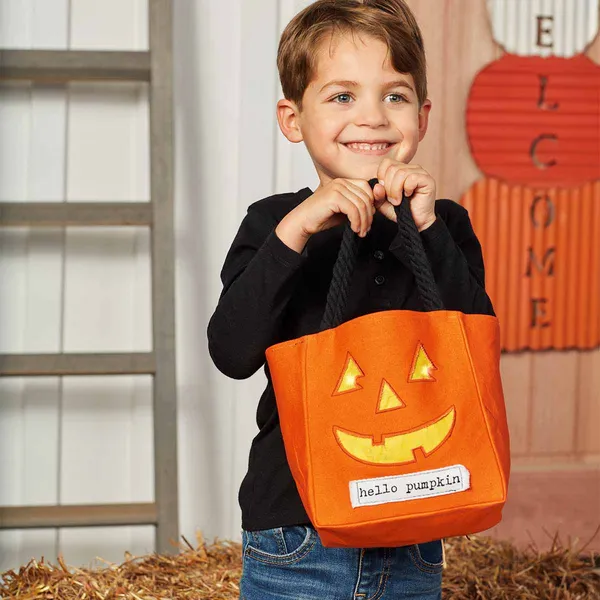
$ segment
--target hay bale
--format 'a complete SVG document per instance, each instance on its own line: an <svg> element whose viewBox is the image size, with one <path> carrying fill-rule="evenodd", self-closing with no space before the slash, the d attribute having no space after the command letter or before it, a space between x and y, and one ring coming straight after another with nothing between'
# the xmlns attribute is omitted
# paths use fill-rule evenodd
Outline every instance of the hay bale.
<svg viewBox="0 0 600 600"><path fill-rule="evenodd" d="M67 567L59 557L57 565L33 560L17 571L7 571L0 576L1 599L41 600L238 600L241 569L241 549L239 543L217 542L208 546L200 537L195 548L184 539L186 545L178 556L151 555L137 558L128 555L122 564L94 570ZM447 540L447 565L444 577L444 600L600 600L600 557L560 546L556 541L550 551L538 552L533 548L522 552L509 543L480 536Z"/></svg>
<svg viewBox="0 0 600 600"><path fill-rule="evenodd" d="M585 554L573 547L563 547L556 537L550 550L542 552L531 546L523 552L510 543L482 536L471 536L449 540L447 544L447 568L444 575L443 599L462 600L478 599L496 600L600 600L600 557L593 554Z"/></svg>
<svg viewBox="0 0 600 600"><path fill-rule="evenodd" d="M59 556L57 565L33 560L17 571L8 571L0 576L0 596L1 600L16 598L22 600L229 600L238 598L239 590L238 584L241 573L241 549L239 544L228 542L217 543L207 546L199 535L198 546L194 548L184 539L186 545L178 555L168 556L155 554L139 557L133 557L127 554L123 563L119 565L110 564L105 568L92 570L68 567Z"/></svg>

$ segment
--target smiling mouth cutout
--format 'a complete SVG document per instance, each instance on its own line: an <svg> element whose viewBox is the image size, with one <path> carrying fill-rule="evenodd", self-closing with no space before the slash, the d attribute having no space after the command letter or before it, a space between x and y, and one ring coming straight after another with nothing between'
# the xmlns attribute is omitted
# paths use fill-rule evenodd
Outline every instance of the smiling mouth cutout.
<svg viewBox="0 0 600 600"><path fill-rule="evenodd" d="M353 458L366 463L373 464L398 465L416 461L415 450L421 448L426 456L432 453L444 443L454 427L456 412L452 406L443 416L410 432L383 434L383 443L375 444L373 436L351 432L338 427L334 427L334 434L342 449Z"/></svg>

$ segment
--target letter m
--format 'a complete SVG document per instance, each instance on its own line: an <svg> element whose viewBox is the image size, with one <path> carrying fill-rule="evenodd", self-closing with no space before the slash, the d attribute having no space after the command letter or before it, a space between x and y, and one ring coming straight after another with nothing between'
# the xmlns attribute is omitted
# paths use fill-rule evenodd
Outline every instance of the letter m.
<svg viewBox="0 0 600 600"><path fill-rule="evenodd" d="M527 277L531 277L532 273L532 267L536 268L538 272L544 273L549 276L554 276L554 261L556 248L549 248L546 252L542 260L541 265L532 247L528 247L529 258L526 275Z"/></svg>

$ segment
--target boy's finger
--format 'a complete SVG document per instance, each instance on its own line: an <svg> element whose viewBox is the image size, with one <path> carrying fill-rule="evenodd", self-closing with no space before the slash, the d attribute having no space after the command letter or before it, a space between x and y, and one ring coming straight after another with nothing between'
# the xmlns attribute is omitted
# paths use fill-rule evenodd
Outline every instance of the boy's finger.
<svg viewBox="0 0 600 600"><path fill-rule="evenodd" d="M386 195L385 186L380 183L376 183L373 189L375 200L380 202L386 199Z"/></svg>
<svg viewBox="0 0 600 600"><path fill-rule="evenodd" d="M405 158L402 156L406 154L406 149L403 144L397 144L395 149L393 153L392 154L392 158L397 162L405 162L401 159Z"/></svg>
<svg viewBox="0 0 600 600"><path fill-rule="evenodd" d="M351 201L348 197L344 196L339 206L339 208L347 217L350 222L351 228L355 233L360 234L361 230L361 217L360 212L358 208L355 203Z"/></svg>
<svg viewBox="0 0 600 600"><path fill-rule="evenodd" d="M352 180L347 180L347 185L350 190L355 193L357 197L361 199L365 206L367 222L367 231L371 227L373 215L376 211L375 206L375 202L373 193L368 183L364 181Z"/></svg>
<svg viewBox="0 0 600 600"><path fill-rule="evenodd" d="M374 193L371 187L368 182L368 181L360 179L350 179L346 182L356 191L360 190L361 193L372 202L374 199Z"/></svg>
<svg viewBox="0 0 600 600"><path fill-rule="evenodd" d="M386 201L384 201L378 208L379 212L387 218L392 221L397 222L396 212L393 205Z"/></svg>
<svg viewBox="0 0 600 600"><path fill-rule="evenodd" d="M361 196L368 204L372 204L374 199L374 195L372 190L370 186L367 181L361 180L346 180L347 187L355 193Z"/></svg>
<svg viewBox="0 0 600 600"><path fill-rule="evenodd" d="M411 196L413 194L419 183L419 176L415 174L411 174L406 177L404 184L404 192L407 196Z"/></svg>
<svg viewBox="0 0 600 600"><path fill-rule="evenodd" d="M393 179L390 185L389 190L388 197L391 203L395 205L399 205L402 200L404 188L405 181L409 174L404 170L398 170L395 174Z"/></svg>
<svg viewBox="0 0 600 600"><path fill-rule="evenodd" d="M393 164L389 166L386 172L385 179L385 186L386 192L388 197L397 198L398 194L397 185L398 177L401 176L405 177L407 174L407 166L400 164ZM401 193L400 198L401 200Z"/></svg>
<svg viewBox="0 0 600 600"><path fill-rule="evenodd" d="M386 180L386 175L390 167L397 164L397 161L393 160L389 157L385 157L381 162L378 167L377 174L377 179L381 182Z"/></svg>
<svg viewBox="0 0 600 600"><path fill-rule="evenodd" d="M348 185L351 190L364 202L366 207L368 220L368 229L370 229L372 220L375 213L375 198L373 194L373 191L367 182L363 182L363 184L367 183L366 184L368 188L368 192L365 190L364 185L354 185L354 182L350 181Z"/></svg>
<svg viewBox="0 0 600 600"><path fill-rule="evenodd" d="M351 188L347 187L345 193L346 198L354 205L358 212L359 218L359 228L356 232L362 236L366 235L367 231L370 227L370 220L372 217L370 206L370 199L368 203L358 194L354 192Z"/></svg>
<svg viewBox="0 0 600 600"><path fill-rule="evenodd" d="M390 183L397 171L405 169L410 170L420 168L416 165L407 164L400 161L385 157L379 165L377 173L377 177L381 184L382 180L387 189L387 183Z"/></svg>

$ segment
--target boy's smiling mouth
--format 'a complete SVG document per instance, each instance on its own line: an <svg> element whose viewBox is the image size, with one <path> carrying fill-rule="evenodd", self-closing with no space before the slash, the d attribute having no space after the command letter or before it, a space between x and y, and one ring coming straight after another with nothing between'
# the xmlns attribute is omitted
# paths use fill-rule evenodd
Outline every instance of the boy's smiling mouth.
<svg viewBox="0 0 600 600"><path fill-rule="evenodd" d="M370 155L383 155L388 153L389 151L396 144L389 142L383 141L363 142L356 141L342 144L344 146L354 153Z"/></svg>

